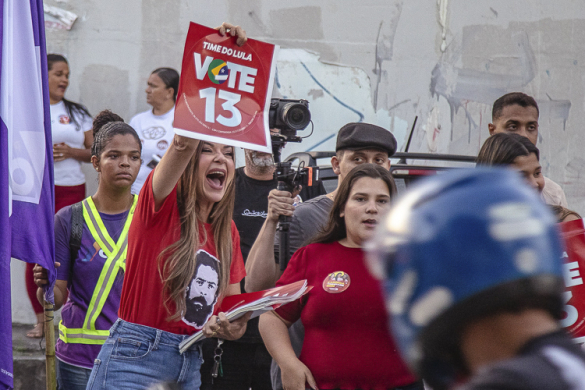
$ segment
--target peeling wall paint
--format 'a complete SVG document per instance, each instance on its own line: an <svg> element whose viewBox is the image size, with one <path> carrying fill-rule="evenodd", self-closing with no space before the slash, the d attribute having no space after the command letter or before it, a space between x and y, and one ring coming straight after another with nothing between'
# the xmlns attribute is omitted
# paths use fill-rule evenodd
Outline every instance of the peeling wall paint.
<svg viewBox="0 0 585 390"><path fill-rule="evenodd" d="M70 30L78 17L75 13L65 10L61 8L44 4L45 24L45 28L50 29L61 29Z"/></svg>
<svg viewBox="0 0 585 390"><path fill-rule="evenodd" d="M452 65L460 61L461 53L466 49L466 45L474 45L479 43L472 39L465 39L463 43L459 45L455 40L432 71L430 90L432 96L441 96L448 100L451 110L451 122L459 109L463 108L468 121L469 133L472 127L477 128L478 125L470 113L462 106L465 101L474 101L490 105L496 99L509 91L522 90L535 76L536 61L527 38L526 34L520 32L510 35L511 46L515 47L516 51L510 54L509 58L516 62L516 67L511 74L500 74L468 68L463 68ZM469 34L464 35L468 38Z"/></svg>
<svg viewBox="0 0 585 390"><path fill-rule="evenodd" d="M441 43L440 48L441 52L445 52L447 45L446 39L448 26L448 8L449 0L437 0L438 19L441 30Z"/></svg>
<svg viewBox="0 0 585 390"><path fill-rule="evenodd" d="M401 1L396 3L394 11L389 19L390 20L381 20L376 40L375 55L376 62L373 73L377 76L375 89L373 97L373 105L376 110L378 107L378 100L380 84L385 71L383 71L383 62L392 60L394 38L402 10L403 4ZM386 24L390 27L384 28Z"/></svg>
<svg viewBox="0 0 585 390"><path fill-rule="evenodd" d="M509 23L506 27L487 25L465 25L461 33L456 35L433 69L429 87L430 94L439 102L444 100L448 105L449 117L441 123L443 129L449 129L449 143L442 150L454 153L475 154L487 136L486 126L491 120L491 103L501 95L514 91L523 91L535 97L540 107L540 128L538 146L541 150L541 161L545 174L567 189L567 197L572 208L582 211L584 194L568 188L578 188L583 178L574 174L574 154L585 141L577 125L583 122L583 69L580 64L583 59L579 45L573 42L576 34L585 32L585 20L559 21L546 19L538 22Z"/></svg>
<svg viewBox="0 0 585 390"><path fill-rule="evenodd" d="M442 128L441 123L439 119L439 110L437 107L433 107L433 108L428 116L426 125L423 128L426 134L427 147L430 152L437 152L438 148L438 141Z"/></svg>
<svg viewBox="0 0 585 390"><path fill-rule="evenodd" d="M408 121L393 116L389 110L375 110L371 100L371 90L370 79L362 69L322 63L318 58L317 54L298 49L282 49L278 55L276 86L280 95L285 98L304 98L308 100L315 128L314 133L300 144L288 144L283 152L284 156L299 151L321 150L326 151L335 149L337 131L345 124L351 122L364 122L377 123L391 130L394 134L400 147L406 140L408 125ZM310 134L310 127L304 131L304 136Z"/></svg>

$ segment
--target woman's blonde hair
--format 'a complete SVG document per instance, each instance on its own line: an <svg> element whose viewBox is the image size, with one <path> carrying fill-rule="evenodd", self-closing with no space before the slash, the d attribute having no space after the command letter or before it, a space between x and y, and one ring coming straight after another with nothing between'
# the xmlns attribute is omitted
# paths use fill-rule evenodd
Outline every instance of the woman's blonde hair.
<svg viewBox="0 0 585 390"><path fill-rule="evenodd" d="M198 199L203 196L198 179L199 167L199 161L204 143L200 142L196 151L189 162L177 185L177 200L180 218L180 239L161 252L158 258L159 266L159 273L163 282L163 289L166 297L164 303L169 315L168 321L180 318L186 312L186 290L194 275L196 268L196 254L198 249L205 244L208 238L205 229L202 235L200 233L201 224L208 221L200 220ZM233 177L227 184L226 192L221 200L213 205L209 217L209 222L211 223L217 256L219 260L219 297L223 296L229 284L232 255L232 242L231 227L235 195L235 181ZM170 301L175 303L175 310L172 314L169 306ZM203 242L199 241L200 234L203 238Z"/></svg>

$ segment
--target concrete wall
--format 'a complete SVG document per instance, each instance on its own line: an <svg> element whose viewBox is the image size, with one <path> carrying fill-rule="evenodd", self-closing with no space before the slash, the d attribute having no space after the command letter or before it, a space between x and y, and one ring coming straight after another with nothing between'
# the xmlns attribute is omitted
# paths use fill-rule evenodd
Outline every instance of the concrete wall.
<svg viewBox="0 0 585 390"><path fill-rule="evenodd" d="M72 74L67 98L86 104L93 114L108 107L127 119L146 108L144 90L148 74L159 65L179 68L189 20L213 27L225 20L242 25L251 37L280 45L282 49L278 64L277 95L309 99L315 125L315 133L300 145L288 145L284 155L297 150L332 150L335 132L346 122L361 120L374 122L392 130L400 145L404 144L414 118L418 117L411 150L475 155L488 134L487 126L491 118L491 103L505 92L522 91L535 97L541 106L539 147L545 174L564 187L570 207L585 214L585 161L580 149L585 143L585 133L578 129L584 124L585 9L580 2L569 0L492 0L477 2L462 0L365 0L360 2L344 0L307 1L219 0L213 2L189 0L45 0L49 4L72 12L80 16L70 31L55 29L55 22L47 32L48 51L61 53L69 57ZM95 178L89 177L90 191L95 188Z"/></svg>

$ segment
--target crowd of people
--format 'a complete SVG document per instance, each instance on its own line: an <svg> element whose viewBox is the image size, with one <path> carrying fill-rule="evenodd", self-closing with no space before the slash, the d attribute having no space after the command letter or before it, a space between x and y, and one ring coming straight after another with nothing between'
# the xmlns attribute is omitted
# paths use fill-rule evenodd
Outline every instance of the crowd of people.
<svg viewBox="0 0 585 390"><path fill-rule="evenodd" d="M391 132L374 124L350 123L340 128L331 165L339 180L336 190L326 194L324 188L297 188L292 192L277 190L272 154L245 150L245 167L235 168L235 147L174 135L172 124L179 80L178 71L158 67L148 78L146 93L150 109L133 117L128 124L112 111L101 111L93 120L85 107L64 99L70 69L64 56L50 54L48 63L54 145L56 210L55 221L57 281L54 290L56 308L63 307L56 352L59 389L147 389L165 382L187 389L395 389L424 390L424 381L439 390L468 381L470 388L493 389L499 383L522 383L530 365L543 366L549 352L585 372L585 356L572 346L557 324L562 312L559 253L560 247L554 223L581 218L569 209L561 187L542 174L538 147L538 105L533 98L520 92L508 93L494 102L489 134L477 157L477 169L436 176L395 204L396 185L388 169L398 144ZM232 322L217 308L224 297L283 285L305 279L313 288L299 300L250 320L250 313ZM500 239L486 213L493 218L512 218L519 228L527 217L543 226ZM283 273L279 264L278 217L290 216L290 261ZM26 275L33 306L42 300L48 272L37 265ZM81 162L92 162L100 181L96 193L86 198ZM540 371L568 389L584 380L568 378L554 362ZM199 330L207 337L181 355L178 344ZM238 36L238 44L245 45L246 33L239 27L224 23L218 33ZM519 212L509 208L511 203L527 205ZM42 336L42 327L36 326L29 336ZM473 289L460 280L473 280ZM517 365L506 363L520 355Z"/></svg>

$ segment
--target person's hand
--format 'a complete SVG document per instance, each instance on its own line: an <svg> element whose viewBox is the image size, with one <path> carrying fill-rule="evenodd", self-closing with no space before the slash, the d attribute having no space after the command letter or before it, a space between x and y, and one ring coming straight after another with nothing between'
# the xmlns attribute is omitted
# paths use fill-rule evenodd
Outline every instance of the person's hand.
<svg viewBox="0 0 585 390"><path fill-rule="evenodd" d="M243 316L231 322L226 317L225 313L221 312L216 316L212 316L204 326L203 332L206 337L215 337L227 340L236 340L243 336L246 330L247 322L250 318L252 314L251 312L247 313Z"/></svg>
<svg viewBox="0 0 585 390"><path fill-rule="evenodd" d="M37 287L42 287L48 284L48 279L47 270L39 265L35 264L33 271L34 282ZM55 262L55 268L59 268L60 264L59 262Z"/></svg>
<svg viewBox="0 0 585 390"><path fill-rule="evenodd" d="M287 191L280 191L275 189L270 191L268 198L268 214L267 218L275 222L277 221L280 215L288 216L292 216L295 209L293 205L296 197L300 192L302 186L300 186L291 193Z"/></svg>
<svg viewBox="0 0 585 390"><path fill-rule="evenodd" d="M64 160L68 158L72 158L74 154L73 155L74 148L72 148L68 145L64 143L60 143L58 144L54 144L53 147L53 154L54 162L59 162Z"/></svg>
<svg viewBox="0 0 585 390"><path fill-rule="evenodd" d="M229 33L232 36L238 36L237 43L238 46L243 46L247 40L247 36L245 30L239 26L230 24L231 23L224 22L221 26L214 28L219 31L220 35L224 36Z"/></svg>
<svg viewBox="0 0 585 390"><path fill-rule="evenodd" d="M308 367L299 360L295 359L296 360L289 365L281 367L281 376L283 388L285 390L306 390L306 383L313 389L318 390L316 382Z"/></svg>

